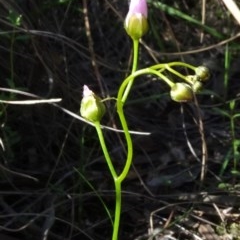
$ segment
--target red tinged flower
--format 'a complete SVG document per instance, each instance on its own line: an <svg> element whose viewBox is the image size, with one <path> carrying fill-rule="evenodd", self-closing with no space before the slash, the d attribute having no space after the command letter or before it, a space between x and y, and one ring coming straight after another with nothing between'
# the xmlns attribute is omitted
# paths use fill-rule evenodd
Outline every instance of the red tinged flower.
<svg viewBox="0 0 240 240"><path fill-rule="evenodd" d="M148 11L147 4L146 0L131 0L130 2L128 14L127 14L124 25L125 25L125 29L128 35L134 40L138 40L144 35L145 35L148 29L148 21L147 23Z"/></svg>

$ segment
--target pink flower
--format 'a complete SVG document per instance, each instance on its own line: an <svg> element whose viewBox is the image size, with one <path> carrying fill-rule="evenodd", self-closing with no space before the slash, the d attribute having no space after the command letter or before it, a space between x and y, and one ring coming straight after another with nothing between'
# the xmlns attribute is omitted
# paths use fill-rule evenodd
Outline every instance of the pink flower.
<svg viewBox="0 0 240 240"><path fill-rule="evenodd" d="M147 20L148 12L147 4L146 0L131 0L130 3L129 10L125 20L125 27L126 31L131 38L135 40L139 40L147 31L148 29L148 24Z"/></svg>
<svg viewBox="0 0 240 240"><path fill-rule="evenodd" d="M148 11L147 4L146 0L131 0L130 2L128 15L131 14L129 15L136 14L142 14L146 19L148 15Z"/></svg>
<svg viewBox="0 0 240 240"><path fill-rule="evenodd" d="M84 85L83 88L83 97L87 97L93 95L93 92L89 89L87 85Z"/></svg>

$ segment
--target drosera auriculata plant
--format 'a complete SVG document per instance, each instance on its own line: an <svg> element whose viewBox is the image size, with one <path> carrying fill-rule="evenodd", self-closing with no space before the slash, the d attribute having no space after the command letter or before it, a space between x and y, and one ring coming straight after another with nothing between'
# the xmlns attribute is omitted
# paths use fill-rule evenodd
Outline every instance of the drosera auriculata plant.
<svg viewBox="0 0 240 240"><path fill-rule="evenodd" d="M170 96L172 100L179 102L187 102L193 100L194 94L202 90L203 85L209 78L210 74L208 68L204 66L195 67L187 63L181 62L160 63L141 69L137 69L138 61L138 56L139 40L147 33L148 27L148 10L146 0L130 0L129 11L124 22L124 26L127 33L133 41L133 58L131 74L123 80L119 88L116 100L117 112L126 141L127 150L125 163L120 173L117 173L107 148L101 127L100 122L106 110L106 109L102 100L86 86L84 86L83 93L83 97L81 102L80 115L90 122L93 123L96 129L101 147L115 185L115 211L112 238L112 240L118 240L121 211L122 191L121 192L122 183L128 174L133 158L133 148L132 139L128 127L127 121L124 114L124 106L130 92L135 79L136 78L141 75L150 74L157 76L159 80L163 80L170 88ZM177 67L183 67L193 72L193 75L183 75L175 69ZM182 82L174 82L168 78L168 74L163 73L170 73L178 79L182 79Z"/></svg>

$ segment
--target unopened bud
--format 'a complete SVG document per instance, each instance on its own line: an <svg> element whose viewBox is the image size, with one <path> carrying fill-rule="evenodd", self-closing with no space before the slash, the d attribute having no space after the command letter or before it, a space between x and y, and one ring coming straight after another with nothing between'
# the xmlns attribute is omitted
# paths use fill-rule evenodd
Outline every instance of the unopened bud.
<svg viewBox="0 0 240 240"><path fill-rule="evenodd" d="M195 82L200 80L199 79L196 75L187 75L185 78L185 79L187 82L188 83L191 85L195 83Z"/></svg>
<svg viewBox="0 0 240 240"><path fill-rule="evenodd" d="M199 81L197 81L193 83L191 87L192 87L193 92L197 93L201 91L203 87L203 83Z"/></svg>
<svg viewBox="0 0 240 240"><path fill-rule="evenodd" d="M210 77L210 72L208 68L204 66L200 66L196 68L195 71L196 76L199 78L199 81L203 82L207 81Z"/></svg>
<svg viewBox="0 0 240 240"><path fill-rule="evenodd" d="M147 19L148 13L147 4L146 0L131 0L130 2L129 11L126 17L124 24L126 31L130 37L134 40L138 40L144 35L145 35L148 30L148 23Z"/></svg>
<svg viewBox="0 0 240 240"><path fill-rule="evenodd" d="M104 104L99 97L94 94L85 84L84 86L83 93L83 97L81 102L80 113L82 117L89 121L94 122L100 121L103 116L105 113L106 109Z"/></svg>
<svg viewBox="0 0 240 240"><path fill-rule="evenodd" d="M145 35L148 30L148 25L147 18L146 18L141 14L134 14L126 18L125 25L125 29L128 35L134 40L138 40L144 35Z"/></svg>
<svg viewBox="0 0 240 240"><path fill-rule="evenodd" d="M191 86L186 83L177 83L173 85L170 92L171 99L177 102L184 102L191 101L193 98L193 92Z"/></svg>

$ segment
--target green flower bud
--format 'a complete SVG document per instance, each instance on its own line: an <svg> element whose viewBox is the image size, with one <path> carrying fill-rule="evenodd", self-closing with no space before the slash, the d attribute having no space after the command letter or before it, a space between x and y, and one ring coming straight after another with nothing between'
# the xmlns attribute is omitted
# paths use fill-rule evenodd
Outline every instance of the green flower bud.
<svg viewBox="0 0 240 240"><path fill-rule="evenodd" d="M173 85L170 92L171 99L177 102L184 102L191 101L193 98L193 92L191 86L186 83L177 83Z"/></svg>
<svg viewBox="0 0 240 240"><path fill-rule="evenodd" d="M197 92L201 91L203 87L203 83L199 81L195 81L192 85L191 87L192 87L193 92L197 93Z"/></svg>
<svg viewBox="0 0 240 240"><path fill-rule="evenodd" d="M127 16L125 22L124 26L127 33L133 40L138 40L144 35L145 35L148 30L148 23L147 19L143 14L139 13L135 13Z"/></svg>
<svg viewBox="0 0 240 240"><path fill-rule="evenodd" d="M192 85L197 81L199 81L199 77L198 77L195 75L187 75L185 78L185 79L188 83Z"/></svg>
<svg viewBox="0 0 240 240"><path fill-rule="evenodd" d="M210 77L210 72L208 68L204 66L200 66L196 68L195 71L196 76L199 77L199 81L203 82L207 81Z"/></svg>
<svg viewBox="0 0 240 240"><path fill-rule="evenodd" d="M81 102L80 113L82 117L89 121L93 122L100 121L101 119L105 113L106 109L104 104L99 97L94 94L86 85L84 85L83 96L83 98Z"/></svg>

